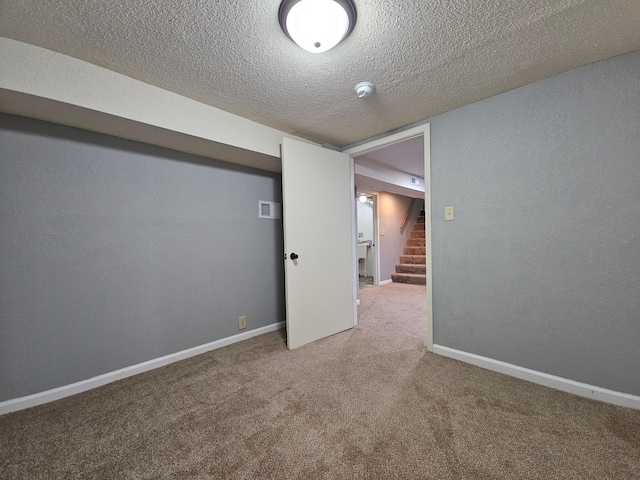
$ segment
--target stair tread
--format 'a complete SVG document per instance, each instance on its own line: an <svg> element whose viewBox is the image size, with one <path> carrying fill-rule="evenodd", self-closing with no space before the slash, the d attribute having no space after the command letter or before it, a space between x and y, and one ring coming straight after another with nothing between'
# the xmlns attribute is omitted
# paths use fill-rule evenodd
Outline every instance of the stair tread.
<svg viewBox="0 0 640 480"><path fill-rule="evenodd" d="M395 267L396 273L420 273L422 274L426 272L426 263L421 264L396 264Z"/></svg>
<svg viewBox="0 0 640 480"><path fill-rule="evenodd" d="M426 264L426 255L401 255L399 261L400 259L401 264L422 264L422 265Z"/></svg>
<svg viewBox="0 0 640 480"><path fill-rule="evenodd" d="M426 285L426 275L422 274L412 274L398 273L391 274L391 281L398 283L404 283L418 285Z"/></svg>
<svg viewBox="0 0 640 480"><path fill-rule="evenodd" d="M416 221L404 248L404 254L400 255L400 263L396 265L396 272L391 274L392 281L400 283L406 283L420 285L426 285L426 234L425 215L424 209L416 219Z"/></svg>

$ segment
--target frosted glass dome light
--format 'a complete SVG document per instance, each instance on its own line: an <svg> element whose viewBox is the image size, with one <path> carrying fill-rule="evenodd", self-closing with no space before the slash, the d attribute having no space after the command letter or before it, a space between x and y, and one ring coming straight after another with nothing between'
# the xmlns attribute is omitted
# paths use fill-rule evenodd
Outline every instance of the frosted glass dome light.
<svg viewBox="0 0 640 480"><path fill-rule="evenodd" d="M284 33L303 49L313 53L321 53L329 50L342 41L352 30L355 24L356 14L355 8L351 0L284 0L281 4L279 12L279 21Z"/></svg>

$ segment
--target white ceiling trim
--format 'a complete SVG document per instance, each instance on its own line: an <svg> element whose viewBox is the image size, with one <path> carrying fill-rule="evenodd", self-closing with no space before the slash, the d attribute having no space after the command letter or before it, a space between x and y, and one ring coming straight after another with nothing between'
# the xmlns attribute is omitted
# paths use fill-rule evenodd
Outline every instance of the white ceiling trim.
<svg viewBox="0 0 640 480"><path fill-rule="evenodd" d="M418 126L379 138L366 143L343 150L343 152L354 157L367 154L409 139L425 135L425 132L429 125L425 123L425 125Z"/></svg>

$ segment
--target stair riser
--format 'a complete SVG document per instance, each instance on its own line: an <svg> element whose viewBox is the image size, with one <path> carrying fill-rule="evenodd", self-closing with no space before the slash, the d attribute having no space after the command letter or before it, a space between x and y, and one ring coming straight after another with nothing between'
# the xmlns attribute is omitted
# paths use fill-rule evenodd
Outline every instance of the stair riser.
<svg viewBox="0 0 640 480"><path fill-rule="evenodd" d="M401 256L400 257L400 263L403 264L426 264L426 256L424 255L403 255Z"/></svg>
<svg viewBox="0 0 640 480"><path fill-rule="evenodd" d="M419 246L424 247L426 244L426 239L422 238L411 238L407 239L407 246Z"/></svg>
<svg viewBox="0 0 640 480"><path fill-rule="evenodd" d="M426 274L426 265L414 264L399 264L395 266L396 270L396 273L403 273L422 274Z"/></svg>
<svg viewBox="0 0 640 480"><path fill-rule="evenodd" d="M419 285L426 285L426 245L425 220L424 211L422 211L420 216L417 217L416 222L404 249L404 255L400 255L400 264L396 264L396 272L391 275L392 282Z"/></svg>
<svg viewBox="0 0 640 480"><path fill-rule="evenodd" d="M391 277L393 282L398 283L412 284L419 285L426 285L426 276L421 276L417 277L413 276L406 276L402 274L392 274Z"/></svg>

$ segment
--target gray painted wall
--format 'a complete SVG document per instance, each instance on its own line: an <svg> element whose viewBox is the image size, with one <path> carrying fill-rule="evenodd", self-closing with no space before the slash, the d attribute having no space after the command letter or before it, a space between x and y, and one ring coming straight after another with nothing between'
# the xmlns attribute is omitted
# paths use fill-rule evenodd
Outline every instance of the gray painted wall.
<svg viewBox="0 0 640 480"><path fill-rule="evenodd" d="M393 194L388 192L380 192L378 196L378 228L385 231L385 235L379 237L380 271L380 281L391 280L391 273L395 273L395 267L399 262L399 256L404 254L404 248L406 244L415 223L418 215L424 204L423 199L416 199L411 215L404 229L400 230L400 226L413 199L405 196Z"/></svg>
<svg viewBox="0 0 640 480"><path fill-rule="evenodd" d="M248 330L284 320L282 221L258 219L258 200L281 201L280 175L254 170L90 132L8 115L0 115L0 402L71 383L239 333L237 316L248 315Z"/></svg>
<svg viewBox="0 0 640 480"><path fill-rule="evenodd" d="M431 119L431 151L433 219L433 271L435 343L617 391L640 395L640 51L564 73ZM444 222L444 206L455 205L456 221Z"/></svg>

